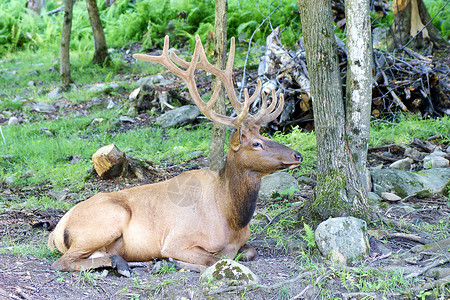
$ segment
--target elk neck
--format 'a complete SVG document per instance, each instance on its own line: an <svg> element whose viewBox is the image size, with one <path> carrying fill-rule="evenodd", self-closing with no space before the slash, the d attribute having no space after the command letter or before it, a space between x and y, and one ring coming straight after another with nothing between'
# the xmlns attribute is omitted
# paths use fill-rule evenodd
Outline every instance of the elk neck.
<svg viewBox="0 0 450 300"><path fill-rule="evenodd" d="M236 163L231 159L229 153L225 165L219 173L220 189L219 193L223 195L221 206L225 214L229 227L235 230L239 230L247 226L251 219L255 209L259 191L261 184L261 180L262 174L244 168Z"/></svg>

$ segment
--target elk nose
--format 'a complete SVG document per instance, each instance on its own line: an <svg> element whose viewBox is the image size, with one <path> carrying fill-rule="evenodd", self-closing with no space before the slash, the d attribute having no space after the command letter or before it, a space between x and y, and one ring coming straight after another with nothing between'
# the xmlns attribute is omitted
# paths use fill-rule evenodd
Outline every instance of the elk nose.
<svg viewBox="0 0 450 300"><path fill-rule="evenodd" d="M295 159L296 160L300 162L302 162L302 158L303 159L301 154L299 152L295 151L293 154L293 155Z"/></svg>

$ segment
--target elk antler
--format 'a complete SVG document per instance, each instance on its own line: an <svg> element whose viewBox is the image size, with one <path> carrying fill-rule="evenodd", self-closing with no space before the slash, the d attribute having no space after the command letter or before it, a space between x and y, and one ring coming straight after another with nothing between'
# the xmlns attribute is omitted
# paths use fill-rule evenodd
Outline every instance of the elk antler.
<svg viewBox="0 0 450 300"><path fill-rule="evenodd" d="M134 54L133 57L137 59L162 64L171 72L181 78L185 82L194 101L200 110L207 118L216 123L228 126L232 126L237 129L242 128L248 128L254 124L262 125L275 119L281 113L284 103L284 99L283 94L280 94L280 100L277 108L275 109L277 102L275 90L272 90L272 101L269 107L267 107L267 101L265 93L262 94L262 106L259 112L254 115L249 114L249 107L256 99L260 93L262 88L261 82L258 78L257 88L250 98L247 88L244 91L244 102L240 102L237 98L234 90L232 78L232 69L235 53L235 38L231 38L230 52L225 70L221 70L213 65L207 60L205 52L199 36L196 34L196 44L191 62L188 62L178 57L175 53L171 52L169 57L169 38L166 34L164 41L163 53L159 56L153 56L142 54ZM220 79L217 84L209 101L206 103L202 100L195 83L194 74L195 69L202 69L212 74ZM218 114L212 109L217 100L221 84L223 84L227 93L230 102L237 113L237 117L231 117ZM187 69L183 70L175 64Z"/></svg>

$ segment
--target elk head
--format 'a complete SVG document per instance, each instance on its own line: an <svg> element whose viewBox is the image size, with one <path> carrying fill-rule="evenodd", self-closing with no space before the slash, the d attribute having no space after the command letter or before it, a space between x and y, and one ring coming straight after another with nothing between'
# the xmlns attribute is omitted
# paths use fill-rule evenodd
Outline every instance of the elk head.
<svg viewBox="0 0 450 300"><path fill-rule="evenodd" d="M225 70L221 70L208 62L203 46L197 34L195 48L191 63L180 58L173 52L169 53L169 36L165 37L162 55L158 56L153 56L142 54L134 54L133 57L137 59L162 64L171 72L184 80L195 104L206 117L215 123L233 127L237 130L230 138L230 150L228 154L227 162L231 160L237 165L241 166L247 170L258 172L263 176L285 168L291 169L297 167L302 161L301 155L296 151L260 135L260 126L276 119L283 110L284 102L284 95L280 94L278 103L276 92L272 89L272 100L269 106L265 92L261 93L262 87L261 82L258 78L257 87L254 93L250 97L247 88L244 91L244 102L239 101L234 91L232 75L232 70L235 53L235 38L231 38L230 52ZM201 98L194 79L194 69L201 69L210 73L220 79L217 84L209 101L205 103ZM218 114L212 109L218 98L219 90L223 84L229 100L238 116L234 117ZM257 99L260 94L262 98L260 110L255 114L249 114L250 105ZM181 69L178 65L186 69Z"/></svg>

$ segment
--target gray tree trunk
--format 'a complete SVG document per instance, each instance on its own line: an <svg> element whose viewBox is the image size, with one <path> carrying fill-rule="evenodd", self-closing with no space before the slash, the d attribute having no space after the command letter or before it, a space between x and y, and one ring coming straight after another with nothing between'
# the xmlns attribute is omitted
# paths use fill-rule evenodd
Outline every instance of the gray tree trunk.
<svg viewBox="0 0 450 300"><path fill-rule="evenodd" d="M332 19L331 0L299 0L299 4L305 48L311 87L317 144L317 184L315 188L313 201L308 205L308 209L314 218L321 220L337 216L348 214L356 216L364 216L366 212L365 197L353 159L346 133L346 108L344 104Z"/></svg>
<svg viewBox="0 0 450 300"><path fill-rule="evenodd" d="M95 51L93 59L93 63L100 64L110 60L108 53L108 51L102 24L100 19L97 5L95 0L86 0L86 4L90 22L93 32L95 48Z"/></svg>
<svg viewBox="0 0 450 300"><path fill-rule="evenodd" d="M73 11L73 6L74 0L65 0L64 17L62 30L61 37L60 60L60 71L61 83L63 87L69 86L72 81L70 73L70 42L72 21Z"/></svg>
<svg viewBox="0 0 450 300"><path fill-rule="evenodd" d="M215 7L215 22L214 45L214 51L215 65L221 69L224 69L226 65L227 43L227 0L216 0ZM226 131L225 126L218 124L213 125L210 149L210 170L218 171L222 169L224 165L224 147ZM225 102L225 91L223 85L218 98L213 110L222 115L226 115ZM218 78L215 79L214 87L217 83Z"/></svg>
<svg viewBox="0 0 450 300"><path fill-rule="evenodd" d="M366 200L369 189L370 182L367 166L367 154L370 125L370 120L372 97L372 49L371 28L369 0L345 0L345 7L346 22L347 62L346 99L346 131L347 139L354 164L363 189L360 190Z"/></svg>
<svg viewBox="0 0 450 300"><path fill-rule="evenodd" d="M40 15L41 11L42 8L45 7L45 0L29 0L27 4L27 8L33 11L37 14Z"/></svg>

